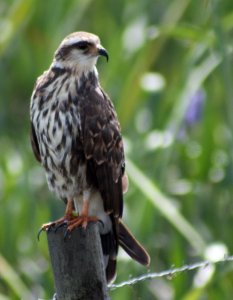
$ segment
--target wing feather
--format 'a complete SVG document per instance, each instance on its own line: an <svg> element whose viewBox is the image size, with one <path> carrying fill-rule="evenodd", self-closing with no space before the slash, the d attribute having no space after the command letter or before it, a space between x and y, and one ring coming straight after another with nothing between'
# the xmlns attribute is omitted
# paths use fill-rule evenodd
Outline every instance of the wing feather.
<svg viewBox="0 0 233 300"><path fill-rule="evenodd" d="M82 104L81 109L81 116L84 153L87 160L87 178L91 184L91 182L95 182L97 187L99 190L104 201L104 208L108 213L112 213L116 217L121 217L123 208L122 182L122 178L124 170L124 152L122 139L120 131L120 126L116 116L115 110L108 96L98 87L97 88L89 91L88 96Z"/></svg>
<svg viewBox="0 0 233 300"><path fill-rule="evenodd" d="M31 121L31 130L30 135L31 143L33 151L33 152L35 156L39 163L40 162L41 164L41 157L40 153L39 146L35 131L34 127Z"/></svg>

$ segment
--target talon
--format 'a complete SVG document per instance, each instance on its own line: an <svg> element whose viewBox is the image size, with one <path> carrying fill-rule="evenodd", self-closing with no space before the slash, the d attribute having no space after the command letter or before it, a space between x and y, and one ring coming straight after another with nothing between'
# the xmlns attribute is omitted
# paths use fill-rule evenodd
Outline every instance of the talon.
<svg viewBox="0 0 233 300"><path fill-rule="evenodd" d="M69 236L70 238L70 231L67 229L64 234L64 242Z"/></svg>
<svg viewBox="0 0 233 300"><path fill-rule="evenodd" d="M55 234L56 233L58 229L64 226L66 226L68 221L64 220L65 221L59 224L55 225L54 230Z"/></svg>
<svg viewBox="0 0 233 300"><path fill-rule="evenodd" d="M38 241L39 241L41 233L43 232L41 231L48 231L48 233L51 229L56 223L54 222L48 222L50 223L43 224L38 232L37 237Z"/></svg>
<svg viewBox="0 0 233 300"><path fill-rule="evenodd" d="M68 200L64 217L61 218L55 221L44 224L42 226L37 235L38 240L39 240L41 232L43 231L47 231L48 233L53 227L55 232L61 227L67 225L68 222L73 220L74 219L73 212L73 202L72 200Z"/></svg>
<svg viewBox="0 0 233 300"><path fill-rule="evenodd" d="M43 230L47 232L50 232L53 227L54 226L56 225L52 223L50 226L44 228Z"/></svg>
<svg viewBox="0 0 233 300"><path fill-rule="evenodd" d="M42 232L43 231L44 231L43 227L41 228L40 228L37 234L37 236L38 242L40 240L40 236Z"/></svg>

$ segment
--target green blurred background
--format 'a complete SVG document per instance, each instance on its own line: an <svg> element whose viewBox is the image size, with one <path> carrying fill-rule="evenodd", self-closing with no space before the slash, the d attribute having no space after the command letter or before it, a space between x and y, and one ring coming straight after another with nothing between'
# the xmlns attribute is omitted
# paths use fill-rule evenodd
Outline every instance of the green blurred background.
<svg viewBox="0 0 233 300"><path fill-rule="evenodd" d="M38 243L36 236L38 229L42 223L58 218L64 211L64 204L48 191L43 171L33 156L29 139L29 107L30 97L36 78L50 65L54 51L65 36L74 31L82 30L95 33L100 36L103 45L110 54L109 64L100 58L98 65L101 83L114 102L122 127L127 155L127 170L130 181L130 188L125 198L124 220L147 249L152 258L150 270L140 266L120 252L119 256L117 283L147 272L158 272L172 267L207 259L215 260L233 252L233 203L232 198L233 164L232 115L233 111L232 76L233 0L120 0L116 1L92 0L49 0L45 1L27 0L1 0L0 5L0 300L29 299L51 299L54 289L45 234ZM143 282L136 285L117 289L111 292L112 299L157 299L161 300L178 299L192 300L199 299L233 299L233 265L229 263L196 271L183 273L172 278L162 278Z"/></svg>

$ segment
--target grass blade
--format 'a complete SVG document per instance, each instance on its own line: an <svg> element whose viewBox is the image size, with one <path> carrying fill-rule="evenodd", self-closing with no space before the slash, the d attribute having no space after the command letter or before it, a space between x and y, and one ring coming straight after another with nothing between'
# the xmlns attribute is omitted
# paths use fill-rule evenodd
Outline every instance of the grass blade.
<svg viewBox="0 0 233 300"><path fill-rule="evenodd" d="M192 226L184 217L172 203L171 199L170 199L160 191L158 187L148 178L139 169L133 162L127 159L127 174L129 175L130 179L141 191L146 197L155 207L184 237L200 255L203 254L204 250L206 246L205 242L198 232Z"/></svg>

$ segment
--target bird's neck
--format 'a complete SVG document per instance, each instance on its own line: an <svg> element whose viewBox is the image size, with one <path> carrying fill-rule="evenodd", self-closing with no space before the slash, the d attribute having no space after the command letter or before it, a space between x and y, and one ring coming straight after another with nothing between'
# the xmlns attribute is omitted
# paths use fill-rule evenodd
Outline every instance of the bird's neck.
<svg viewBox="0 0 233 300"><path fill-rule="evenodd" d="M76 91L79 90L83 90L83 89L87 91L91 88L97 87L99 84L98 76L98 72L96 67L95 65L90 68L70 67L67 64L65 65L57 61L53 61L53 62L50 67L51 72L52 71L56 70L56 72L58 71L64 74L66 73L67 74L70 81L70 86L74 86Z"/></svg>
<svg viewBox="0 0 233 300"><path fill-rule="evenodd" d="M97 69L95 65L90 65L82 64L76 65L67 63L65 64L62 62L54 60L51 65L50 68L50 69L54 68L58 68L62 70L64 70L70 73L76 77L88 77L90 73L91 74L95 75L98 79L98 73Z"/></svg>

